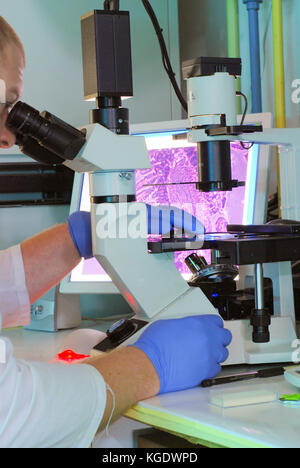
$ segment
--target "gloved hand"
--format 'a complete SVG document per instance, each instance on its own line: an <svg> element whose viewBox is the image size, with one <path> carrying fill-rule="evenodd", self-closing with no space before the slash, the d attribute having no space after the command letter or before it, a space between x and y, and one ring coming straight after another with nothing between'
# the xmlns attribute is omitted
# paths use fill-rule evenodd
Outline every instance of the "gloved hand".
<svg viewBox="0 0 300 468"><path fill-rule="evenodd" d="M226 360L229 354L226 348L230 343L232 338L231 332L223 327L223 320L218 315L205 315L157 321L151 324L141 335L136 343L132 345L142 350L150 359L158 374L160 382L160 394L187 389L197 386L205 379L214 378L221 370L220 364Z"/></svg>
<svg viewBox="0 0 300 468"><path fill-rule="evenodd" d="M183 234L192 235L193 237L196 235L203 235L205 231L203 224L196 218L192 215L176 207L163 205L161 206L154 206L146 205L148 214L148 234L160 234L160 235L169 233L174 227L184 231Z"/></svg>
<svg viewBox="0 0 300 468"><path fill-rule="evenodd" d="M82 258L89 259L93 257L92 243L91 222L91 216L89 212L79 211L69 216L68 221L69 230L75 246L79 253Z"/></svg>

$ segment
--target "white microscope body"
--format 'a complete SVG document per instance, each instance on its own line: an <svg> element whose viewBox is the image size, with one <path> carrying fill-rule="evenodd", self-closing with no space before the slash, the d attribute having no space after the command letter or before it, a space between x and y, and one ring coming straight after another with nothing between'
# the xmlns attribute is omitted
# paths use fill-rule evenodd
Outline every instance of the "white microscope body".
<svg viewBox="0 0 300 468"><path fill-rule="evenodd" d="M145 205L133 201L127 204L135 194L135 169L146 169L151 167L144 138L124 135L118 136L97 124L87 126L87 142L77 157L65 165L78 172L90 172L90 186L93 240L93 251L95 256L129 304L138 318L150 322L161 319L178 318L192 315L211 314L218 313L202 291L198 288L191 288L176 269L173 253L149 254L147 244L148 220ZM270 329L271 339L269 343L253 343L251 337L252 329L249 320L238 320L226 321L224 326L232 332L233 339L229 349L230 355L225 364L283 362L290 361L293 349L292 344L296 338L293 300L281 307L280 314L272 317ZM188 79L189 115L192 129L187 137L192 142L223 140L232 140L232 137L208 137L203 130L194 128L205 124L220 124L220 114L226 115L226 125L236 125L237 121L235 98L235 79L227 73L217 73L213 76ZM240 135L235 139L270 144L281 144L289 146L289 153L282 156L282 182L283 198L286 203L293 197L295 210L292 212L283 206L283 216L300 217L300 198L292 191L297 187L289 185L286 170L292 162L294 174L300 174L300 157L296 159L300 137L300 130L270 130L263 133L253 133L250 138L246 135ZM281 281L291 286L291 277L289 269ZM138 335L134 335L126 343L134 341ZM196 244L192 244L191 250L196 248Z"/></svg>
<svg viewBox="0 0 300 468"><path fill-rule="evenodd" d="M90 173L90 185L93 243L93 251L95 256L111 278L138 317L144 320L155 320L163 318L174 318L202 314L216 314L216 310L199 289L189 287L177 270L174 261L174 254L149 255L147 245L148 219L146 207L143 203L127 202L135 193L134 170L151 168L150 161L144 138L124 135L118 136L97 124L87 126L87 143L74 161L65 165L79 172L98 171ZM109 198L113 199L116 195L120 197L120 203L94 203L100 200ZM134 230L137 222L139 226Z"/></svg>

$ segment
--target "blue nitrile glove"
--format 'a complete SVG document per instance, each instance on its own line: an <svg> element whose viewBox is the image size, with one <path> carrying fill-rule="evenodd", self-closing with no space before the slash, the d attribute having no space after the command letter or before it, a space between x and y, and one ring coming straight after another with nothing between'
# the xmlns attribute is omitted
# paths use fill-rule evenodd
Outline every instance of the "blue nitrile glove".
<svg viewBox="0 0 300 468"><path fill-rule="evenodd" d="M91 216L89 212L77 211L72 214L68 219L68 224L70 233L73 240L74 244L82 258L89 259L93 257L92 243L91 220Z"/></svg>
<svg viewBox="0 0 300 468"><path fill-rule="evenodd" d="M187 389L197 386L205 379L214 378L221 370L220 364L226 360L229 354L226 348L230 343L232 338L231 332L223 327L223 322L219 315L204 315L182 318L157 321L151 324L141 335L136 343L132 345L142 350L149 358L153 364L158 374L160 382L160 394Z"/></svg>
<svg viewBox="0 0 300 468"><path fill-rule="evenodd" d="M156 206L146 205L148 214L148 234L159 234L161 235L169 233L174 227L184 231L183 234L195 236L196 235L203 235L205 231L203 224L194 216L176 207L163 205L161 206Z"/></svg>

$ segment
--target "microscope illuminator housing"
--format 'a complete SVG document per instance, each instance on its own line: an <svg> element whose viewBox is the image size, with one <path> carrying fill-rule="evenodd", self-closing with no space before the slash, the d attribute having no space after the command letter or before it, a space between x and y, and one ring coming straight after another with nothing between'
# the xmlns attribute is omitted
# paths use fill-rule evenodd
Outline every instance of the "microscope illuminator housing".
<svg viewBox="0 0 300 468"><path fill-rule="evenodd" d="M241 75L241 59L217 58L199 58L192 61L183 62L183 76L187 81L188 111L191 129L190 134L201 132L210 136L215 134L219 136L232 134L236 135L245 132L262 131L262 128L255 128L241 125L237 127L236 98L236 77ZM228 191L245 184L236 180L232 180L231 165L230 144L227 139L204 141L196 137L198 149L198 166L199 180L195 187L200 191L208 192L221 191Z"/></svg>

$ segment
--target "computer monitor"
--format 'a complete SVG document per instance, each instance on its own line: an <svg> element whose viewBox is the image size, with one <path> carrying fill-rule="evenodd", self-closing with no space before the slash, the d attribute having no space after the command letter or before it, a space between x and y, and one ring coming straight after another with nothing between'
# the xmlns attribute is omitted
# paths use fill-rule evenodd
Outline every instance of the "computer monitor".
<svg viewBox="0 0 300 468"><path fill-rule="evenodd" d="M203 222L207 232L226 232L227 224L242 224L264 223L266 212L268 177L270 161L270 151L268 145L254 145L248 150L243 148L238 140L231 143L232 167L232 178L246 182L245 187L236 188L229 192L218 192L200 193L192 182L197 181L197 146L182 138L172 138L176 135L186 133L188 126L188 120L176 121L134 125L131 129L131 135L145 136L150 158L152 165L151 169L136 171L136 194L138 202L144 202L151 205L169 205L184 209L195 216ZM62 293L91 294L119 294L119 292L96 259L82 261L62 282L60 289ZM90 211L89 179L87 174L76 174L74 184L71 206L71 213L78 210ZM272 114L251 114L246 117L245 124L261 124L266 128L270 128L272 123ZM177 268L184 278L188 279L190 273L184 261L189 252L175 252L174 259ZM200 252L210 261L210 251ZM180 185L180 182L191 182L190 185ZM176 183L179 185L159 185Z"/></svg>

